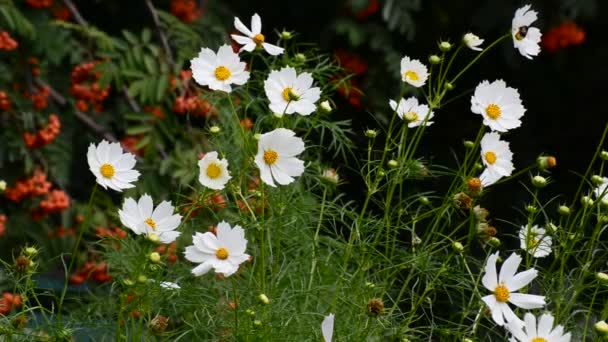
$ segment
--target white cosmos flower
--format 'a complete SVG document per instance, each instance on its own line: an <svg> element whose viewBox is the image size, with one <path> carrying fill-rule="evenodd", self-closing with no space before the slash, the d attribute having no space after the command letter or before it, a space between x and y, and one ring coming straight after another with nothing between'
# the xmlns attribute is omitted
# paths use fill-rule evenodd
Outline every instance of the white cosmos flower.
<svg viewBox="0 0 608 342"><path fill-rule="evenodd" d="M463 41L468 48L475 51L479 51L483 50L479 47L484 41L484 39L480 39L477 35L474 34L469 32L470 33L466 33L463 37Z"/></svg>
<svg viewBox="0 0 608 342"><path fill-rule="evenodd" d="M400 72L402 77L402 81L407 83L415 87L420 87L424 85L427 80L428 76L428 72L427 67L418 60L410 59L407 55L401 59L400 66Z"/></svg>
<svg viewBox="0 0 608 342"><path fill-rule="evenodd" d="M513 154L510 150L508 142L500 140L500 134L493 132L484 134L480 142L482 162L486 168L479 177L484 187L494 183L504 176L510 176L514 169L512 161Z"/></svg>
<svg viewBox="0 0 608 342"><path fill-rule="evenodd" d="M262 25L260 16L257 13L252 16L251 23L251 30L248 29L241 21L238 17L235 17L234 22L235 28L245 36L233 34L231 36L236 42L242 45L241 49L239 52L243 50L251 52L257 47L261 46L265 51L274 56L282 54L284 50L283 48L270 44L265 42L265 37L261 32Z"/></svg>
<svg viewBox="0 0 608 342"><path fill-rule="evenodd" d="M551 253L552 241L551 237L547 235L545 229L539 227L535 225L528 229L528 225L523 225L519 231L520 247L521 248L526 251L534 257L539 258L547 256Z"/></svg>
<svg viewBox="0 0 608 342"><path fill-rule="evenodd" d="M539 44L542 35L539 29L535 27L529 27L533 22L537 20L537 12L530 9L531 5L526 5L516 10L515 15L512 21L512 36L514 44L514 47L518 49L521 55L531 60L533 56L537 56L541 50Z"/></svg>
<svg viewBox="0 0 608 342"><path fill-rule="evenodd" d="M483 123L494 131L505 132L511 129L519 127L521 123L520 119L524 114L526 110L523 105L518 92L515 88L507 87L503 80L497 80L491 83L486 80L480 83L476 88L474 94L471 98L471 112L483 115Z"/></svg>
<svg viewBox="0 0 608 342"><path fill-rule="evenodd" d="M136 160L133 154L129 153L124 153L119 143L110 143L103 139L96 148L95 144L90 144L87 153L87 158L90 170L95 175L97 183L106 189L109 188L119 191L129 188L133 188L135 186L129 183L135 182L139 178L140 174L137 170L133 170Z"/></svg>
<svg viewBox="0 0 608 342"><path fill-rule="evenodd" d="M335 314L331 313L326 316L325 317L321 325L322 334L325 342L331 342L333 337L334 323Z"/></svg>
<svg viewBox="0 0 608 342"><path fill-rule="evenodd" d="M432 111L430 111L428 105L424 104L419 104L417 99L415 97L411 97L407 99L400 99L399 103L393 100L389 100L389 104L393 111L395 111L400 118L404 120L408 121L408 127L412 128L425 124L425 116L426 118L426 126L430 126L433 122L429 120L432 119L434 115Z"/></svg>
<svg viewBox="0 0 608 342"><path fill-rule="evenodd" d="M213 151L205 154L205 155L198 163L199 169L200 167L199 181L202 185L215 190L220 190L224 188L226 184L231 178L227 168L229 162L225 159L219 159L217 151Z"/></svg>
<svg viewBox="0 0 608 342"><path fill-rule="evenodd" d="M263 182L275 188L275 182L281 185L285 185L294 181L294 177L300 176L305 171L304 162L295 157L304 151L305 147L302 139L295 136L295 132L284 128L278 128L270 132L261 135L258 141L258 151L254 161L260 170L260 177Z"/></svg>
<svg viewBox="0 0 608 342"><path fill-rule="evenodd" d="M238 269L240 264L249 259L249 255L245 253L247 242L244 236L244 230L238 225L233 228L227 223L223 221L217 225L217 235L210 232L202 233L196 233L193 237L193 245L186 247L185 252L186 259L192 262L201 264L192 269L192 273L197 276L203 275L213 268L216 273L220 273L225 276L229 276L235 273Z"/></svg>
<svg viewBox="0 0 608 342"><path fill-rule="evenodd" d="M242 85L246 83L249 78L249 72L245 70L246 64L240 61L238 54L234 53L230 45L222 45L219 49L217 54L209 48L202 48L198 56L191 60L191 65L192 75L196 82L201 85L206 86L213 90L217 90L225 92L232 92L231 84Z"/></svg>
<svg viewBox="0 0 608 342"><path fill-rule="evenodd" d="M178 214L174 214L174 208L169 201L162 201L154 210L151 196L144 194L137 203L133 198L127 198L123 205L122 210L119 210L119 216L123 225L131 230L138 235L144 234L149 237L154 234L159 237L160 242L165 243L172 243L181 233L174 230L180 225L182 216Z"/></svg>
<svg viewBox="0 0 608 342"><path fill-rule="evenodd" d="M571 338L570 332L565 334L562 326L558 325L553 329L554 317L550 314L542 314L537 325L536 317L530 313L526 313L524 317L524 325L508 323L507 328L512 335L511 342L570 342Z"/></svg>
<svg viewBox="0 0 608 342"><path fill-rule="evenodd" d="M270 101L269 106L272 112L289 114L298 113L302 115L308 115L315 111L316 107L315 103L319 100L321 92L319 87L312 87L313 79L311 74L306 72L297 75L296 70L290 67L285 67L277 71L273 69L264 84L265 93Z"/></svg>
<svg viewBox="0 0 608 342"><path fill-rule="evenodd" d="M536 269L530 269L516 274L518 267L523 259L514 253L506 259L502 266L499 274L497 274L496 263L498 256L498 251L488 257L485 267L485 273L482 279L483 285L493 294L482 297L482 299L491 312L493 320L499 325L503 326L505 322L521 325L521 321L515 314L508 304L509 303L524 309L530 309L539 308L545 305L545 300L543 296L519 293L515 292L530 283L537 277L538 273Z"/></svg>

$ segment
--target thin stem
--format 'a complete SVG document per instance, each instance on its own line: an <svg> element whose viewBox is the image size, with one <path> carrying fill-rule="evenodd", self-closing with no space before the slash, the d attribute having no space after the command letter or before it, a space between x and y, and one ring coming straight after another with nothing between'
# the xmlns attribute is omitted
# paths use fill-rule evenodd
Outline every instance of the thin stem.
<svg viewBox="0 0 608 342"><path fill-rule="evenodd" d="M470 62L450 81L448 81L452 84L454 84L456 80L457 80L474 64L488 51L504 39L511 36L511 32L502 36L488 46L482 51Z"/></svg>

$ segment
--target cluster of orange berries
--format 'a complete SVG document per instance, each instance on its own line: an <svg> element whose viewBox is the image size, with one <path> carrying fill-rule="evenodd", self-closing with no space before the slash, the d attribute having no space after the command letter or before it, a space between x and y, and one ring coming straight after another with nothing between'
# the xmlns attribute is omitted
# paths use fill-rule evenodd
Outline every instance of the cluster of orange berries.
<svg viewBox="0 0 608 342"><path fill-rule="evenodd" d="M551 29L547 33L543 34L541 43L544 50L551 53L570 46L580 45L584 42L586 36L585 32L572 21L567 21Z"/></svg>
<svg viewBox="0 0 608 342"><path fill-rule="evenodd" d="M2 238L4 236L5 232L5 227L7 219L7 216L3 214L0 214L0 238Z"/></svg>
<svg viewBox="0 0 608 342"><path fill-rule="evenodd" d="M26 3L32 7L40 9L43 8L50 8L53 4L54 0L26 0Z"/></svg>
<svg viewBox="0 0 608 342"><path fill-rule="evenodd" d="M91 279L98 283L103 283L108 282L112 280L112 276L108 272L108 267L106 262L97 263L93 261L89 261L84 264L78 271L71 275L69 280L70 284L76 285L81 284L86 280Z"/></svg>
<svg viewBox="0 0 608 342"><path fill-rule="evenodd" d="M208 102L202 100L195 95L184 96L185 95L176 97L173 108L173 111L178 114L188 114L195 117L209 117L214 113L212 105Z"/></svg>
<svg viewBox="0 0 608 342"><path fill-rule="evenodd" d="M57 115L51 114L49 117L47 126L44 127L38 131L34 134L27 132L23 134L23 139L27 148L30 149L34 149L42 147L52 142L56 137L60 133L61 125L60 121Z"/></svg>
<svg viewBox="0 0 608 342"><path fill-rule="evenodd" d="M162 244L156 247L156 252L157 252L161 255L167 255L166 261L172 264L173 264L177 261L177 257L176 253L177 249L177 244L175 241L169 244Z"/></svg>
<svg viewBox="0 0 608 342"><path fill-rule="evenodd" d="M90 106L94 107L95 111L99 112L103 111L103 102L109 95L109 86L102 88L99 85L98 81L100 77L100 72L94 72L93 68L100 62L94 61L90 62L86 62L76 66L71 73L71 82L70 93L77 99L76 106L79 111L86 112L89 110Z"/></svg>
<svg viewBox="0 0 608 342"><path fill-rule="evenodd" d="M9 314L13 307L20 307L22 304L22 297L19 295L15 295L11 293L7 292L5 292L0 299L0 314L4 315Z"/></svg>
<svg viewBox="0 0 608 342"><path fill-rule="evenodd" d="M38 208L33 209L31 213L35 221L38 221L46 215L61 212L69 208L70 204L70 198L64 191L55 189L51 191L47 194L46 198L41 201Z"/></svg>
<svg viewBox="0 0 608 342"><path fill-rule="evenodd" d="M261 214L264 210L268 208L269 206L268 202L260 196L250 196L246 202L242 200L237 200L237 205L242 212L249 213L250 208L256 215ZM248 183L248 190L253 193L259 192L260 178L255 175L252 180Z"/></svg>
<svg viewBox="0 0 608 342"><path fill-rule="evenodd" d="M355 77L349 79L347 85L341 84L337 90L349 103L353 107L357 109L362 109L362 92L358 89L361 78L368 70L368 64L364 59L347 51L341 49L335 52L335 57L340 64L342 66L350 73L355 74Z"/></svg>
<svg viewBox="0 0 608 342"><path fill-rule="evenodd" d="M25 92L24 96L32 101L36 110L42 110L46 108L48 104L48 98L50 94L50 89L47 85L43 87L38 87L33 93Z"/></svg>
<svg viewBox="0 0 608 342"><path fill-rule="evenodd" d="M12 38L8 32L4 31L3 31L1 32L0 33L0 50L4 50L9 51L16 49L18 47L18 43Z"/></svg>
<svg viewBox="0 0 608 342"><path fill-rule="evenodd" d="M162 120L165 118L165 114L161 107L159 106L146 106L143 108L144 112L146 112L152 114L154 117L160 120Z"/></svg>
<svg viewBox="0 0 608 342"><path fill-rule="evenodd" d="M114 227L110 229L99 226L95 228L96 234L99 238L109 237L117 239L123 239L127 237L127 232L124 230L117 227ZM118 250L122 247L121 246L119 242L114 242L113 246L117 250Z"/></svg>
<svg viewBox="0 0 608 342"><path fill-rule="evenodd" d="M143 156L144 152L144 148L137 149L136 147L139 142L140 142L142 136L138 136L130 135L123 137L120 141L120 142L123 148L129 152L134 154L138 156Z"/></svg>
<svg viewBox="0 0 608 342"><path fill-rule="evenodd" d="M49 238L61 238L65 236L75 236L76 230L72 228L68 229L64 228L63 226L59 226L56 231L57 232L52 232L52 231L47 234Z"/></svg>
<svg viewBox="0 0 608 342"><path fill-rule="evenodd" d="M48 193L51 188L51 183L47 181L46 175L40 170L36 170L31 178L16 182L13 187L7 187L5 191L5 196L10 200L17 203L21 202L24 199L48 194Z"/></svg>
<svg viewBox="0 0 608 342"><path fill-rule="evenodd" d="M187 23L191 23L195 21L200 17L202 13L194 0L172 0L170 6L171 13L176 17L181 20Z"/></svg>
<svg viewBox="0 0 608 342"><path fill-rule="evenodd" d="M30 57L28 60L28 64L32 65L31 66L31 72L33 76L39 76L41 72L40 68L38 67L39 63L39 61L38 59L34 57Z"/></svg>
<svg viewBox="0 0 608 342"><path fill-rule="evenodd" d="M12 107L12 103L6 92L2 91L0 91L0 110L5 111L7 111L11 109Z"/></svg>

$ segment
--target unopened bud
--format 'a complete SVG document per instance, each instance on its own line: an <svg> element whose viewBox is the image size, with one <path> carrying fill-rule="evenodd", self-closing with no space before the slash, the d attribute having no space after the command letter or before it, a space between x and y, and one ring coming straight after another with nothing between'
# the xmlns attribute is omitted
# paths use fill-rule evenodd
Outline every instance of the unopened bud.
<svg viewBox="0 0 608 342"><path fill-rule="evenodd" d="M244 312L248 315L252 317L256 316L255 315L255 311L251 309L248 309Z"/></svg>
<svg viewBox="0 0 608 342"><path fill-rule="evenodd" d="M450 50L452 47L452 46L449 42L445 41L443 41L439 43L439 48L442 52L446 52Z"/></svg>
<svg viewBox="0 0 608 342"><path fill-rule="evenodd" d="M293 38L292 32L286 31L285 30L280 33L280 38L284 40L289 40Z"/></svg>
<svg viewBox="0 0 608 342"><path fill-rule="evenodd" d="M306 57L305 55L301 53L297 53L295 56L295 60L299 63L302 63L306 61Z"/></svg>
<svg viewBox="0 0 608 342"><path fill-rule="evenodd" d="M537 159L537 166L540 170L544 170L555 167L557 163L556 158L553 156L539 156Z"/></svg>
<svg viewBox="0 0 608 342"><path fill-rule="evenodd" d="M603 177L602 177L598 175L593 175L591 178L591 182L595 184L596 185L600 185L604 183Z"/></svg>
<svg viewBox="0 0 608 342"><path fill-rule="evenodd" d="M547 185L547 181L546 178L539 175L535 175L537 176L532 177L532 183L535 187L540 188L542 188L546 186Z"/></svg>
<svg viewBox="0 0 608 342"><path fill-rule="evenodd" d="M152 252L149 256L149 260L154 263L156 263L160 262L161 258L160 254L157 252Z"/></svg>
<svg viewBox="0 0 608 342"><path fill-rule="evenodd" d="M375 138L377 135L377 131L372 129L369 129L365 131L365 136L369 138Z"/></svg>
<svg viewBox="0 0 608 342"><path fill-rule="evenodd" d="M595 276L598 281L604 284L608 284L608 274L607 274L603 272L597 272Z"/></svg>
<svg viewBox="0 0 608 342"><path fill-rule="evenodd" d="M124 279L123 282L123 284L126 286L133 286L135 284L132 280L127 278L128 279Z"/></svg>
<svg viewBox="0 0 608 342"><path fill-rule="evenodd" d="M466 147L464 148L466 148L470 149L474 147L475 145L475 143L473 141L467 140L462 144Z"/></svg>
<svg viewBox="0 0 608 342"><path fill-rule="evenodd" d="M261 320L254 320L253 324L254 324L255 327L261 327L262 325L262 324Z"/></svg>
<svg viewBox="0 0 608 342"><path fill-rule="evenodd" d="M213 134L216 134L220 132L221 130L222 129L218 126L214 125L209 128L209 132Z"/></svg>
<svg viewBox="0 0 608 342"><path fill-rule="evenodd" d="M6 181L2 180L0 180L0 191L5 191L7 185Z"/></svg>
<svg viewBox="0 0 608 342"><path fill-rule="evenodd" d="M337 172L334 168L329 168L324 170L321 176L321 179L332 184L338 184L339 180L339 176Z"/></svg>
<svg viewBox="0 0 608 342"><path fill-rule="evenodd" d="M594 326L595 330L604 335L608 334L608 323L606 323L603 319L602 321L598 321Z"/></svg>
<svg viewBox="0 0 608 342"><path fill-rule="evenodd" d="M160 241L160 236L158 234L154 233L149 233L147 237L148 240L154 243L159 243Z"/></svg>
<svg viewBox="0 0 608 342"><path fill-rule="evenodd" d="M479 170L483 169L483 165L481 163L477 162L474 164L474 168L477 170Z"/></svg>
<svg viewBox="0 0 608 342"><path fill-rule="evenodd" d="M532 213L536 213L538 209L537 208L536 206L532 205L527 205L525 208L527 212Z"/></svg>
<svg viewBox="0 0 608 342"><path fill-rule="evenodd" d="M452 244L452 248L458 253L462 253L464 250L464 246L459 242L455 242Z"/></svg>
<svg viewBox="0 0 608 342"><path fill-rule="evenodd" d="M453 90L455 86L450 82L446 82L445 84L445 88L448 90Z"/></svg>
<svg viewBox="0 0 608 342"><path fill-rule="evenodd" d="M429 205L430 203L430 199L429 201L428 197L424 196L420 196L419 199L420 202L424 205Z"/></svg>
<svg viewBox="0 0 608 342"><path fill-rule="evenodd" d="M392 159L387 162L389 163L387 163L390 168L396 168L398 166L398 162L395 160Z"/></svg>
<svg viewBox="0 0 608 342"><path fill-rule="evenodd" d="M38 250L34 247L26 247L23 252L24 252L25 255L29 257L33 257L37 255L38 254Z"/></svg>
<svg viewBox="0 0 608 342"><path fill-rule="evenodd" d="M319 107L323 112L327 113L331 113L333 109L330 103L327 100L320 103Z"/></svg>
<svg viewBox="0 0 608 342"><path fill-rule="evenodd" d="M554 224L550 222L545 225L546 232L547 231L553 233L557 232L559 228Z"/></svg>
<svg viewBox="0 0 608 342"><path fill-rule="evenodd" d="M429 56L428 60L430 64L439 64L441 62L441 58L439 56L435 55L430 55L432 56Z"/></svg>
<svg viewBox="0 0 608 342"><path fill-rule="evenodd" d="M264 304L269 304L269 298L264 294L260 294L258 297L259 301Z"/></svg>
<svg viewBox="0 0 608 342"><path fill-rule="evenodd" d="M379 170L378 171L378 175L379 177L383 177L387 174L381 169Z"/></svg>
<svg viewBox="0 0 608 342"><path fill-rule="evenodd" d="M583 196L581 199L581 204L584 206L588 206L588 207L593 205L594 203L594 201L588 196Z"/></svg>
<svg viewBox="0 0 608 342"><path fill-rule="evenodd" d="M569 207L565 205L560 205L558 208L558 213L561 215L566 216L571 214L571 211Z"/></svg>
<svg viewBox="0 0 608 342"><path fill-rule="evenodd" d="M284 113L280 112L274 112L273 115L275 118L280 119L284 116Z"/></svg>
<svg viewBox="0 0 608 342"><path fill-rule="evenodd" d="M496 248L500 247L501 243L501 241L499 239L495 237L491 237L488 241L488 245L489 243L492 247Z"/></svg>
<svg viewBox="0 0 608 342"><path fill-rule="evenodd" d="M375 284L370 282L366 282L365 284L365 288L369 290L371 290L375 288Z"/></svg>
<svg viewBox="0 0 608 342"><path fill-rule="evenodd" d="M146 283L148 279L145 275L139 275L137 278L137 282L142 283Z"/></svg>
<svg viewBox="0 0 608 342"><path fill-rule="evenodd" d="M598 156L603 160L608 160L608 151L601 151L600 155Z"/></svg>

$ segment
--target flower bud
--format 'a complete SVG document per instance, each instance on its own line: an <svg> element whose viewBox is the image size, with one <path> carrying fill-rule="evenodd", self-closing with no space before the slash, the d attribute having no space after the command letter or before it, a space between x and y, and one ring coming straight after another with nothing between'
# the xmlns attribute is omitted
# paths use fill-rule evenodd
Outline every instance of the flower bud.
<svg viewBox="0 0 608 342"><path fill-rule="evenodd" d="M467 181L468 191L474 194L478 194L481 190L482 186L481 182L479 178L469 178Z"/></svg>
<svg viewBox="0 0 608 342"><path fill-rule="evenodd" d="M396 168L398 166L398 162L395 160L392 159L387 162L389 163L387 163L390 168Z"/></svg>
<svg viewBox="0 0 608 342"><path fill-rule="evenodd" d="M259 133L255 133L253 137L255 141L256 140L259 140L261 138L261 134Z"/></svg>
<svg viewBox="0 0 608 342"><path fill-rule="evenodd" d="M591 206L595 203L594 202L589 196L583 196L581 199L581 204L584 206L590 207Z"/></svg>
<svg viewBox="0 0 608 342"><path fill-rule="evenodd" d="M535 175L537 176L532 177L532 183L535 187L540 188L542 188L546 186L547 185L547 181L546 178L539 175Z"/></svg>
<svg viewBox="0 0 608 342"><path fill-rule="evenodd" d="M369 129L365 131L365 136L369 138L375 138L377 135L377 131L372 129Z"/></svg>
<svg viewBox="0 0 608 342"><path fill-rule="evenodd" d="M29 257L33 257L37 255L38 254L38 250L34 247L26 247L23 251L24 254Z"/></svg>
<svg viewBox="0 0 608 342"><path fill-rule="evenodd" d="M269 304L269 298L264 294L260 294L258 297L259 301L264 304L267 305Z"/></svg>
<svg viewBox="0 0 608 342"><path fill-rule="evenodd" d="M474 342L472 339L468 338L464 338L463 341L464 342Z"/></svg>
<svg viewBox="0 0 608 342"><path fill-rule="evenodd" d="M429 201L428 197L424 196L420 196L419 199L420 202L424 205L429 205L430 203L430 199Z"/></svg>
<svg viewBox="0 0 608 342"><path fill-rule="evenodd" d="M128 286L133 286L135 284L132 280L127 278L122 281L123 283L123 285Z"/></svg>
<svg viewBox="0 0 608 342"><path fill-rule="evenodd" d="M145 275L139 275L137 278L137 282L142 283L146 283L148 279Z"/></svg>
<svg viewBox="0 0 608 342"><path fill-rule="evenodd" d="M483 169L483 165L481 163L477 162L474 164L474 168L477 170L479 170Z"/></svg>
<svg viewBox="0 0 608 342"><path fill-rule="evenodd" d="M339 180L339 176L337 172L334 168L330 168L323 170L321 177L321 179L329 183L334 184L338 184Z"/></svg>
<svg viewBox="0 0 608 342"><path fill-rule="evenodd" d="M600 155L598 156L603 160L608 160L608 152L606 151L601 151Z"/></svg>
<svg viewBox="0 0 608 342"><path fill-rule="evenodd" d="M149 260L154 263L156 263L160 262L161 258L160 254L157 252L151 252L149 256Z"/></svg>
<svg viewBox="0 0 608 342"><path fill-rule="evenodd" d="M305 55L301 53L297 53L295 56L295 58L296 62L301 63L302 63L306 61L306 57Z"/></svg>
<svg viewBox="0 0 608 342"><path fill-rule="evenodd" d="M445 88L448 90L453 90L455 86L451 83L450 82L446 82L445 84Z"/></svg>
<svg viewBox="0 0 608 342"><path fill-rule="evenodd" d="M149 233L147 237L147 239L151 242L155 243L159 243L160 241L160 236L158 234L154 233Z"/></svg>
<svg viewBox="0 0 608 342"><path fill-rule="evenodd" d="M262 325L262 324L261 320L254 320L253 324L254 324L255 327L261 327Z"/></svg>
<svg viewBox="0 0 608 342"><path fill-rule="evenodd" d="M455 252L459 253L463 253L464 249L464 246L459 242L453 242L452 244L452 248L453 248Z"/></svg>
<svg viewBox="0 0 608 342"><path fill-rule="evenodd" d="M333 109L330 103L327 100L320 103L319 107L323 112L327 113L331 113Z"/></svg>
<svg viewBox="0 0 608 342"><path fill-rule="evenodd" d="M465 148L470 149L474 147L475 145L475 143L473 141L467 140L465 142L464 140L463 146L464 144Z"/></svg>
<svg viewBox="0 0 608 342"><path fill-rule="evenodd" d="M366 282L365 284L365 288L369 290L371 290L375 288L375 284L370 282Z"/></svg>
<svg viewBox="0 0 608 342"><path fill-rule="evenodd" d="M591 178L591 182L595 184L595 185L599 185L603 184L603 177L602 177L598 175L593 175Z"/></svg>
<svg viewBox="0 0 608 342"><path fill-rule="evenodd" d="M7 185L6 181L2 180L0 180L0 191L5 191Z"/></svg>
<svg viewBox="0 0 608 342"><path fill-rule="evenodd" d="M567 216L571 214L571 211L569 207L565 205L560 205L558 208L558 212L560 215Z"/></svg>
<svg viewBox="0 0 608 342"><path fill-rule="evenodd" d="M441 58L439 56L435 55L430 55L428 59L429 63L432 64L439 64L441 62Z"/></svg>
<svg viewBox="0 0 608 342"><path fill-rule="evenodd" d="M449 42L445 41L443 41L439 43L439 49L443 52L448 52L452 47L452 46Z"/></svg>
<svg viewBox="0 0 608 342"><path fill-rule="evenodd" d="M598 281L604 284L608 284L608 274L607 274L603 272L597 272L595 276Z"/></svg>
<svg viewBox="0 0 608 342"><path fill-rule="evenodd" d="M556 158L553 156L539 156L537 159L537 167L541 170L545 170L549 168L552 168L556 166Z"/></svg>
<svg viewBox="0 0 608 342"><path fill-rule="evenodd" d="M546 232L547 231L551 233L555 233L557 232L559 228L554 224L551 222L550 222L545 225Z"/></svg>
<svg viewBox="0 0 608 342"><path fill-rule="evenodd" d="M380 177L384 177L386 175L385 172L381 169L379 170L378 171L378 176Z"/></svg>
<svg viewBox="0 0 608 342"><path fill-rule="evenodd" d="M274 112L273 115L275 118L280 119L284 116L284 113L280 112Z"/></svg>
<svg viewBox="0 0 608 342"><path fill-rule="evenodd" d="M220 132L221 130L222 129L218 126L216 125L209 127L209 132L213 134L216 134Z"/></svg>
<svg viewBox="0 0 608 342"><path fill-rule="evenodd" d="M251 309L247 309L246 311L245 309L245 314L250 315L248 316L254 317L255 315L255 311Z"/></svg>
<svg viewBox="0 0 608 342"><path fill-rule="evenodd" d="M491 237L488 241L488 242L492 247L496 248L500 247L501 243L501 242L498 238L494 237Z"/></svg>
<svg viewBox="0 0 608 342"><path fill-rule="evenodd" d="M289 40L293 38L293 36L291 32L285 30L280 33L280 38L283 40Z"/></svg>
<svg viewBox="0 0 608 342"><path fill-rule="evenodd" d="M527 212L532 213L532 214L537 212L537 210L538 210L536 206L532 205L527 205L525 208Z"/></svg>
<svg viewBox="0 0 608 342"><path fill-rule="evenodd" d="M595 330L600 333L605 335L608 334L608 323L606 323L603 319L602 321L598 321L594 326Z"/></svg>

